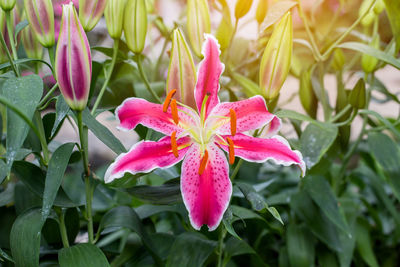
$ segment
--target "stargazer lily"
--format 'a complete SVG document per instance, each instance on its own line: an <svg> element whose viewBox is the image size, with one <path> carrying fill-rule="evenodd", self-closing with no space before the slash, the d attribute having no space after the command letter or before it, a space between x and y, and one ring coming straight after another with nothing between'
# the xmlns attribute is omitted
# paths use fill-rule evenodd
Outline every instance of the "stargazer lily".
<svg viewBox="0 0 400 267"><path fill-rule="evenodd" d="M197 111L173 99L174 90L170 91L163 105L151 103L143 99L137 98L130 98L126 100L116 109L116 115L119 119L121 128L127 130L134 129L139 123L145 126L156 130L166 135L158 141L142 141L134 145L128 153L121 154L108 169L105 176L106 184L122 176L127 172L132 174L149 172L157 168L167 168L183 160L180 186L184 203L189 213L190 222L194 228L198 230L205 224L211 232L217 228L229 203L232 192L232 186L229 177L229 165L223 151L227 152L229 156L229 163L233 164L236 156L252 162L264 162L270 158L276 163L286 165L297 164L305 175L305 165L299 152L292 150L286 140L278 136L274 136L270 138L258 138L247 135L244 132L260 128L273 122L273 127L269 127L268 136L279 131L280 120L268 112L264 99L260 96L236 102L228 102L220 103L218 96L219 87L219 79L224 67L219 58L219 45L214 37L207 34L202 51L204 58L199 66L195 91L195 99Z"/></svg>

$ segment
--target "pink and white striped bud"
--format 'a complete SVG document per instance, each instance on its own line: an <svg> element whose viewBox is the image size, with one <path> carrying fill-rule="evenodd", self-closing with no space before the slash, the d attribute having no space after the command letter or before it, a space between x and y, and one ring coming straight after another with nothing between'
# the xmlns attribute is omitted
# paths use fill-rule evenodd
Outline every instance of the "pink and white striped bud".
<svg viewBox="0 0 400 267"><path fill-rule="evenodd" d="M75 9L72 3L63 6L63 10L60 33L57 46L56 52L55 67L56 77L60 89L67 103L72 109L80 111L84 109L87 104L90 87L92 71L90 47L84 30L80 22Z"/></svg>
<svg viewBox="0 0 400 267"><path fill-rule="evenodd" d="M55 42L54 23L54 14L52 2L51 0L24 0L25 12L27 16L30 25L35 34L38 41L45 47L50 47L54 46Z"/></svg>
<svg viewBox="0 0 400 267"><path fill-rule="evenodd" d="M79 0L79 18L82 25L85 31L89 31L93 29L96 25L102 16L107 3L107 0Z"/></svg>

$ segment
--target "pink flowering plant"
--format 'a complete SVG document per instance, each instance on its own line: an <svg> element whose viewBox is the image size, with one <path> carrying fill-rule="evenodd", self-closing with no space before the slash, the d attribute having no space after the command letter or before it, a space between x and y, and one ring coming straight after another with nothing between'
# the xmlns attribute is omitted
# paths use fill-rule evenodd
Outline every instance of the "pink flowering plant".
<svg viewBox="0 0 400 267"><path fill-rule="evenodd" d="M397 0L249 1L167 0L0 0L0 266L83 266L87 267L120 266L398 266L400 245L399 186L400 138L396 76L400 69L400 7Z"/></svg>

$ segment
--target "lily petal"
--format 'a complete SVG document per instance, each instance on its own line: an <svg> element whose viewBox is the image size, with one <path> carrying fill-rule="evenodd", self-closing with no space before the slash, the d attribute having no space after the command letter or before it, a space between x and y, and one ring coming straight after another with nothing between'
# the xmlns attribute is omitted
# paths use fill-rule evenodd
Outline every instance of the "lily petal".
<svg viewBox="0 0 400 267"><path fill-rule="evenodd" d="M198 172L202 158L200 146L194 143L188 151L182 165L181 190L184 203L189 213L190 222L195 229L199 230L203 224L207 225L210 231L215 230L218 226L229 203L232 192L232 186L228 176L229 168L224 153L215 144L209 144L206 148L208 152L208 160L204 171L200 176Z"/></svg>
<svg viewBox="0 0 400 267"><path fill-rule="evenodd" d="M199 113L201 112L201 109L205 96L208 95L208 98L205 107L205 112L206 118L211 110L219 103L218 92L220 87L219 83L219 79L224 69L224 64L221 62L219 57L220 53L220 47L217 40L211 35L205 33L205 41L203 44L202 52L204 59L199 63L199 67L197 77L197 81L195 91L195 99Z"/></svg>
<svg viewBox="0 0 400 267"><path fill-rule="evenodd" d="M258 138L249 136L242 134L237 134L234 136L223 136L223 138L229 137L234 142L234 151L235 155L248 161L257 162L264 162L270 159L275 163L287 166L294 164L298 165L302 172L302 176L305 176L306 167L300 152L291 149L287 141L282 137L277 135L271 138ZM229 148L226 141L224 142L218 142L222 149L228 152Z"/></svg>
<svg viewBox="0 0 400 267"><path fill-rule="evenodd" d="M274 118L270 121L268 125L265 126L260 136L262 138L269 138L276 135L279 131L281 128L281 122L280 118L279 118L274 115Z"/></svg>
<svg viewBox="0 0 400 267"><path fill-rule="evenodd" d="M116 110L116 115L120 121L120 129L127 130L134 129L139 123L145 126L153 129L167 135L171 135L175 130L178 136L180 134L187 128L195 124L194 117L196 116L188 115L193 113L193 112L183 107L178 107L179 121L179 125L175 124L171 114L171 108L168 109L167 112L163 112L162 105L152 103L140 98L127 98Z"/></svg>
<svg viewBox="0 0 400 267"><path fill-rule="evenodd" d="M110 165L105 174L105 182L107 183L111 182L115 179L121 178L127 172L132 174L141 173L147 173L157 168L167 168L182 160L186 152L189 148L191 144L191 141L189 137L184 137L177 140L177 147L179 156L175 157L172 150L171 141L171 137L167 136L161 139L157 142L151 141L143 141L139 142L132 147L129 152L121 154L117 158L114 163Z"/></svg>
<svg viewBox="0 0 400 267"><path fill-rule="evenodd" d="M236 126L237 132L242 132L257 129L270 122L275 116L268 112L264 99L260 96L255 96L248 99L235 102L228 102L220 103L213 109L208 118L206 123L207 127L211 127L218 130L217 131L218 134L226 135L231 133L230 114L230 109L234 110L236 114Z"/></svg>

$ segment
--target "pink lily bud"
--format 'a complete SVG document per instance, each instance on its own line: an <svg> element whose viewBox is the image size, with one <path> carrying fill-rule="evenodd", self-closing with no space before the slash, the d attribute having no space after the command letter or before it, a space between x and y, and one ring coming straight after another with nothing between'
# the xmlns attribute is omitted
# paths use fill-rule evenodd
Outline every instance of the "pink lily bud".
<svg viewBox="0 0 400 267"><path fill-rule="evenodd" d="M54 25L54 17L53 6L51 0L24 0L25 12L27 16L29 22L39 42L45 47L50 47L54 46L55 42Z"/></svg>
<svg viewBox="0 0 400 267"><path fill-rule="evenodd" d="M110 35L113 39L118 39L121 37L123 26L123 20L125 8L127 0L109 0L106 6L104 14L108 31Z"/></svg>
<svg viewBox="0 0 400 267"><path fill-rule="evenodd" d="M291 64L291 59L293 44L293 29L291 12L287 12L282 18L275 28L272 35L269 40L264 52L260 65L259 81L265 98L271 100L277 97L282 86L287 77Z"/></svg>
<svg viewBox="0 0 400 267"><path fill-rule="evenodd" d="M208 5L206 0L188 0L187 9L187 27L190 42L194 52L198 58L202 58L201 50L204 39L204 33L211 33L211 27L209 10Z"/></svg>
<svg viewBox="0 0 400 267"><path fill-rule="evenodd" d="M79 18L82 25L85 31L89 31L93 29L96 25L102 16L107 3L107 1L105 0L79 0Z"/></svg>
<svg viewBox="0 0 400 267"><path fill-rule="evenodd" d="M63 6L63 12L59 37L56 52L55 67L56 77L61 91L66 101L71 108L79 111L84 109L87 104L90 86L92 71L90 47L84 30L79 20L75 9L72 3Z"/></svg>
<svg viewBox="0 0 400 267"><path fill-rule="evenodd" d="M177 90L175 97L177 100L191 107L195 108L194 90L196 82L196 70L194 66L193 59L190 52L186 42L180 30L175 28L173 35L172 46L166 87L167 93L175 89Z"/></svg>
<svg viewBox="0 0 400 267"><path fill-rule="evenodd" d="M42 59L43 55L43 48L36 38L36 37L33 33L29 24L26 28L21 31L21 38L26 54L29 58L36 59Z"/></svg>
<svg viewBox="0 0 400 267"><path fill-rule="evenodd" d="M1 8L5 11L9 11L13 9L16 3L16 0L0 0L0 4Z"/></svg>

